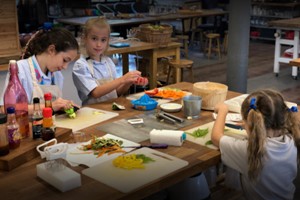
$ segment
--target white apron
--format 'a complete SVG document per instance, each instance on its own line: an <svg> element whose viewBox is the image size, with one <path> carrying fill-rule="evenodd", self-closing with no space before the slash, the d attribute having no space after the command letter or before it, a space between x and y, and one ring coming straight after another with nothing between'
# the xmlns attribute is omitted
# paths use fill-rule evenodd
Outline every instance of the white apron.
<svg viewBox="0 0 300 200"><path fill-rule="evenodd" d="M111 69L108 65L105 65L110 76L105 78L97 79L96 78L94 75L94 73L93 60L90 59L86 62L88 62L88 68L92 76L95 80L98 86L101 85L103 85L114 80L113 77ZM89 99L85 102L88 104L93 104L116 98L118 97L116 90L113 90L113 91L109 93L98 98L87 98ZM104 59L103 57L102 59Z"/></svg>
<svg viewBox="0 0 300 200"><path fill-rule="evenodd" d="M32 80L33 84L33 89L32 98L30 101L32 105L33 101L33 98L37 97L40 98L40 102L43 103L44 103L44 94L47 93L51 93L52 95L52 101L56 100L57 98L62 97L62 92L60 88L56 85L40 85L36 77L36 73L34 67L34 65L32 57L31 56L28 60L31 73Z"/></svg>

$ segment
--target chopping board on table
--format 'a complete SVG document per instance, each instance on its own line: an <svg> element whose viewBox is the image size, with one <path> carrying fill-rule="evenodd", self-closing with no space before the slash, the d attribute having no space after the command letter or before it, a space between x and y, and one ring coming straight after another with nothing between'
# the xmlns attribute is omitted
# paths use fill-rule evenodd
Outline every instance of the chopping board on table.
<svg viewBox="0 0 300 200"><path fill-rule="evenodd" d="M118 190L124 193L130 192L142 186L171 173L188 165L188 162L170 155L145 147L131 152L128 154L142 154L155 160L154 162L145 163L145 169L133 169L129 170L115 167L113 164L113 159L104 162L87 169L83 170L82 173L94 179Z"/></svg>
<svg viewBox="0 0 300 200"><path fill-rule="evenodd" d="M192 132L198 129L207 129L208 127L208 132L205 136L201 137L194 137L188 134L186 134L186 139L189 141L199 144L203 146L207 146L208 148L217 149L218 149L215 145L211 144L211 137L212 130L214 123L214 121L208 123L185 131L187 133L194 133ZM224 135L230 136L233 137L240 139L244 139L247 138L247 134L245 130L239 130L231 128L225 126ZM206 144L209 142L210 144Z"/></svg>
<svg viewBox="0 0 300 200"><path fill-rule="evenodd" d="M121 155L123 153L116 153L108 155L109 154L104 154L100 157L98 157L92 153L85 153L86 151L81 150L82 145L90 144L90 141L82 143L80 143L77 145L73 145L73 148L69 148L67 152L66 160L74 164L82 164L91 167L98 164ZM140 146L140 144L133 142L117 136L111 134L107 134L102 137L102 138L109 139L121 140L123 142L122 146ZM135 148L123 148L127 153Z"/></svg>
<svg viewBox="0 0 300 200"><path fill-rule="evenodd" d="M56 116L55 121L55 125L58 127L69 128L75 131L85 128L90 126L107 120L117 116L120 114L112 112L87 107L83 107L76 112L76 118L72 119L68 117L66 116L68 115L60 115Z"/></svg>

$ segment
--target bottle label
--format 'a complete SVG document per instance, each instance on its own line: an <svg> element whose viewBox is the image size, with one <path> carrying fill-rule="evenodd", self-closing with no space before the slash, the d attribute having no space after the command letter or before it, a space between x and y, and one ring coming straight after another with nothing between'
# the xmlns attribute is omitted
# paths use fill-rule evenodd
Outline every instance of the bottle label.
<svg viewBox="0 0 300 200"><path fill-rule="evenodd" d="M16 111L16 117L19 127L19 131L22 137L22 138L26 138L29 137L29 121L28 112L26 111Z"/></svg>
<svg viewBox="0 0 300 200"><path fill-rule="evenodd" d="M19 132L19 129L17 128L9 128L8 131L9 146L11 149L18 148L16 147L20 146L21 136Z"/></svg>
<svg viewBox="0 0 300 200"><path fill-rule="evenodd" d="M42 137L41 136L43 125L43 118L37 118L39 119L34 119L32 123L32 131L33 137L34 139Z"/></svg>

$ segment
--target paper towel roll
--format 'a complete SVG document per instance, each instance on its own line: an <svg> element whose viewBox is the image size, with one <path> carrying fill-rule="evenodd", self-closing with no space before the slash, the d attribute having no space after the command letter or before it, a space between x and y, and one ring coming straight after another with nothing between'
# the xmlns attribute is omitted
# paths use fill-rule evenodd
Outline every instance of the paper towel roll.
<svg viewBox="0 0 300 200"><path fill-rule="evenodd" d="M183 131L173 130L159 130L153 129L150 133L150 142L153 143L162 143L175 146L181 146L183 142L185 137L184 138L185 133Z"/></svg>

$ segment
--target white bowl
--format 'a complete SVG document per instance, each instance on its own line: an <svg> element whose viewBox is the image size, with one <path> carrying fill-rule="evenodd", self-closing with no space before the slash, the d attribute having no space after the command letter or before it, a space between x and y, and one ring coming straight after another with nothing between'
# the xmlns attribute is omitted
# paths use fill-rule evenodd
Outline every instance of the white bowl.
<svg viewBox="0 0 300 200"><path fill-rule="evenodd" d="M182 105L177 103L164 103L166 104L161 104L160 106L163 111L170 112L178 112L182 109Z"/></svg>

